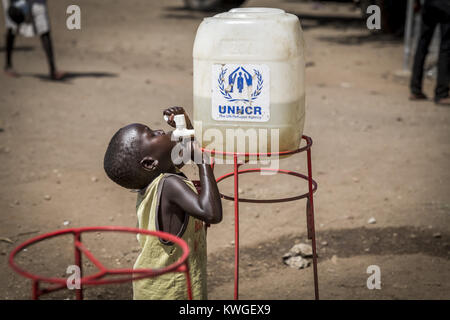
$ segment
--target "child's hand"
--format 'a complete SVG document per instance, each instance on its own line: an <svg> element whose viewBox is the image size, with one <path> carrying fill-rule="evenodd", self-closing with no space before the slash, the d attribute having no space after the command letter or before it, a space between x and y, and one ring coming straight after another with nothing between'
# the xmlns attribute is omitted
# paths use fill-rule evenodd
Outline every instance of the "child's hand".
<svg viewBox="0 0 450 320"><path fill-rule="evenodd" d="M167 122L171 127L175 128L176 126L175 122L174 121L174 117L175 115L184 114L186 122L186 125L187 129L193 129L193 127L190 120L188 115L184 109L183 107L174 106L163 111L163 115L168 116L168 120Z"/></svg>

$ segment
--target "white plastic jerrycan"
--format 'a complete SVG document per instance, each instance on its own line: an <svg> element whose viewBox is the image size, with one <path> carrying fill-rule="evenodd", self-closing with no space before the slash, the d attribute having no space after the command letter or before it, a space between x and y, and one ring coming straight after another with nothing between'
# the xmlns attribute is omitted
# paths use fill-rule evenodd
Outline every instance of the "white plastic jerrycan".
<svg viewBox="0 0 450 320"><path fill-rule="evenodd" d="M194 123L196 138L204 148L220 151L261 153L294 150L298 148L301 140L305 117L304 60L304 50L303 35L299 20L296 16L274 8L238 8L203 19L197 31L193 51L193 71Z"/></svg>

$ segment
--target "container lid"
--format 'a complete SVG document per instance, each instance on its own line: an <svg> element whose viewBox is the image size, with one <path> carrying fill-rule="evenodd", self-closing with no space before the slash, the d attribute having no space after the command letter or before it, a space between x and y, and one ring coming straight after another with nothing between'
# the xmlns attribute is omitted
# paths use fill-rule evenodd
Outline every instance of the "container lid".
<svg viewBox="0 0 450 320"><path fill-rule="evenodd" d="M247 8L237 8L205 18L198 28L193 50L193 57L199 59L231 61L236 59L257 61L268 60L285 60L303 55L303 41L302 32L299 20L296 15L290 14L281 9L275 8L251 7Z"/></svg>

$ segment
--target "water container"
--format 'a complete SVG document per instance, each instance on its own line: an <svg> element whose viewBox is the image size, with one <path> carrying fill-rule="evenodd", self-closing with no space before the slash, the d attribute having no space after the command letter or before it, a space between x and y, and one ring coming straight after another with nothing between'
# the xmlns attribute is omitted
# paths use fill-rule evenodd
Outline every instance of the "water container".
<svg viewBox="0 0 450 320"><path fill-rule="evenodd" d="M276 152L298 149L304 127L305 113L304 64L304 52L303 35L299 20L296 16L274 8L238 8L203 19L197 31L193 51L193 70L194 124L197 140L201 141L204 148L233 152Z"/></svg>

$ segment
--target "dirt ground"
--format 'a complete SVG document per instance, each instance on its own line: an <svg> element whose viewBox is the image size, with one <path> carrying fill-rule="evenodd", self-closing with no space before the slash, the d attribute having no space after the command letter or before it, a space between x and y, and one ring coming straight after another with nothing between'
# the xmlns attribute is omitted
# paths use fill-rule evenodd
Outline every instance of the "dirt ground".
<svg viewBox="0 0 450 320"><path fill-rule="evenodd" d="M430 101L408 102L408 79L395 76L402 64L402 41L386 36L370 35L358 13L348 5L328 3L318 8L307 2L251 0L245 6L277 6L298 15L303 26L306 45L306 121L304 133L313 138L313 173L319 187L315 195L316 230L318 241L320 294L322 299L450 299L450 108L436 106ZM212 14L191 12L183 9L181 0L159 1L135 0L80 0L83 27L77 32L65 28L66 8L74 1L48 0L58 68L70 73L68 79L60 84L46 80L47 64L38 38L18 38L13 59L20 78L14 79L0 74L0 299L30 299L31 282L11 271L7 263L9 253L15 246L33 236L62 228L105 225L136 226L135 195L113 184L103 172L103 156L110 138L118 128L132 122L143 122L154 128L169 129L160 116L164 108L175 105L184 106L192 115L192 47L196 30L203 17ZM297 242L308 242L306 235L305 201L269 205L241 204L241 239L240 298L245 299L314 299L312 267L297 271L282 264L281 256ZM233 203L223 200L224 220L208 230L208 286L210 299L233 299ZM67 266L74 261L70 237L62 237L31 247L16 260L24 269L44 275L64 277ZM109 267L131 267L138 253L138 243L133 235L94 233L83 238L90 249ZM307 190L306 183L284 176L262 177L256 174L241 176L242 196L265 198L298 194ZM89 288L85 295L90 299L131 299L131 284ZM378 265L381 271L381 290L369 290L366 285L369 265ZM281 167L306 172L305 155L297 155L281 161ZM426 78L424 91L432 97L434 81ZM73 293L59 292L44 298L73 298ZM231 194L231 180L219 185L221 192ZM217 176L230 170L229 165L216 168ZM185 167L187 174L195 177L194 167ZM376 219L376 224L367 224L371 216ZM89 271L94 271L92 264L84 262ZM5 50L1 43L2 58ZM4 34L3 21L0 32Z"/></svg>

